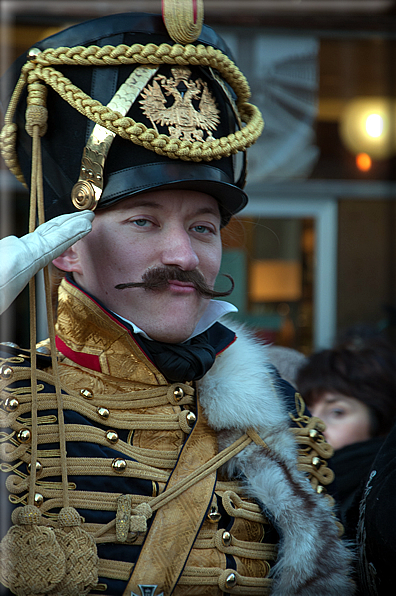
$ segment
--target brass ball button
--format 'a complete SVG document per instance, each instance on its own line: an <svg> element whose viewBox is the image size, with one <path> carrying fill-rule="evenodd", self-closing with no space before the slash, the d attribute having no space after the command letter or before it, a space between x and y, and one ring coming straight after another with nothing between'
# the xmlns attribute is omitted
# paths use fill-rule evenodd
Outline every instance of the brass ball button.
<svg viewBox="0 0 396 596"><path fill-rule="evenodd" d="M27 55L30 60L31 60L35 58L40 54L41 54L41 50L38 48L34 47L29 50Z"/></svg>
<svg viewBox="0 0 396 596"><path fill-rule="evenodd" d="M223 545L227 547L231 545L232 540L232 536L230 532L226 531L224 531L222 535L222 539Z"/></svg>
<svg viewBox="0 0 396 596"><path fill-rule="evenodd" d="M19 402L16 398L10 397L5 400L4 405L6 411L11 412L15 411L18 407L19 406Z"/></svg>
<svg viewBox="0 0 396 596"><path fill-rule="evenodd" d="M17 439L20 443L24 444L30 442L31 438L31 432L29 429L23 428L24 429L20 429L17 434Z"/></svg>
<svg viewBox="0 0 396 596"><path fill-rule="evenodd" d="M39 473L43 468L42 464L37 460L36 462L35 469L36 467L36 472ZM32 465L30 462L27 466L27 470L30 475L31 472Z"/></svg>
<svg viewBox="0 0 396 596"><path fill-rule="evenodd" d="M112 467L115 472L120 473L124 472L127 466L127 463L125 459L119 458L115 458L112 462Z"/></svg>
<svg viewBox="0 0 396 596"><path fill-rule="evenodd" d="M110 412L107 408L103 407L98 407L97 409L97 413L104 419L105 419L109 418Z"/></svg>
<svg viewBox="0 0 396 596"><path fill-rule="evenodd" d="M106 438L110 443L114 444L118 442L119 438L118 434L116 431L110 430L106 432Z"/></svg>
<svg viewBox="0 0 396 596"><path fill-rule="evenodd" d="M207 516L208 521L212 523L216 523L221 520L221 515L216 507L212 506L214 507L211 507L210 511Z"/></svg>
<svg viewBox="0 0 396 596"><path fill-rule="evenodd" d="M6 380L10 379L13 375L14 372L12 368L7 365L2 365L0 368L0 377Z"/></svg>
<svg viewBox="0 0 396 596"><path fill-rule="evenodd" d="M237 583L237 578L235 573L230 573L227 577L225 581L225 584L227 588L234 588Z"/></svg>
<svg viewBox="0 0 396 596"><path fill-rule="evenodd" d="M319 469L321 467L321 463L322 463L320 458L316 456L315 455L312 459L312 465L313 465L315 469Z"/></svg>
<svg viewBox="0 0 396 596"><path fill-rule="evenodd" d="M309 437L315 441L316 441L320 438L320 434L318 430L313 428L309 430Z"/></svg>
<svg viewBox="0 0 396 596"><path fill-rule="evenodd" d="M184 396L184 390L180 387L176 387L173 393L174 393L174 397L176 401L180 401Z"/></svg>
<svg viewBox="0 0 396 596"><path fill-rule="evenodd" d="M92 399L93 397L93 393L90 389L86 388L84 388L80 390L80 395L86 399Z"/></svg>
<svg viewBox="0 0 396 596"><path fill-rule="evenodd" d="M191 427L194 426L194 425L196 421L196 416L193 412L189 412L186 417L188 425Z"/></svg>
<svg viewBox="0 0 396 596"><path fill-rule="evenodd" d="M40 507L43 503L44 502L44 498L42 494L38 493L35 493L34 498L34 503L36 507Z"/></svg>

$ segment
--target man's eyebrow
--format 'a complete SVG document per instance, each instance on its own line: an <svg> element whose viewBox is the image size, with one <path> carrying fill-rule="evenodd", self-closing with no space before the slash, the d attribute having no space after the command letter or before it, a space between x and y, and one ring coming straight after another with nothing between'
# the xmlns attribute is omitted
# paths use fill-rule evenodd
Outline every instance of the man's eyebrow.
<svg viewBox="0 0 396 596"><path fill-rule="evenodd" d="M145 200L143 199L138 201L132 205L125 206L125 210L136 209L134 208L148 207L159 208L163 205L152 200Z"/></svg>
<svg viewBox="0 0 396 596"><path fill-rule="evenodd" d="M144 207L149 207L157 209L164 207L163 203L158 203L152 200L145 200L141 199L132 206L125 207L125 211L126 210ZM217 216L215 217L220 217L220 212L218 208L210 206L204 206L192 212L191 216L194 217L201 215L210 214Z"/></svg>
<svg viewBox="0 0 396 596"><path fill-rule="evenodd" d="M218 208L217 209L213 207L209 206L205 206L205 207L200 208L193 212L192 215L194 217L201 215L206 215L210 214L215 216L219 218L221 217L220 212Z"/></svg>

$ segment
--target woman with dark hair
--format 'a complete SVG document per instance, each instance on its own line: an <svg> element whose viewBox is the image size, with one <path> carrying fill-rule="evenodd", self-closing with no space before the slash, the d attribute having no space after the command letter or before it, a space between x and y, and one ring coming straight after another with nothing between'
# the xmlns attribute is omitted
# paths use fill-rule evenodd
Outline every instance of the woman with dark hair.
<svg viewBox="0 0 396 596"><path fill-rule="evenodd" d="M297 378L297 386L312 414L322 419L326 425L324 435L335 451L332 461L332 467L335 473L340 517L348 537L355 538L358 515L358 507L365 481L375 456L396 420L396 351L386 339L380 336L370 337L357 336L348 339L334 348L314 353L300 369Z"/></svg>

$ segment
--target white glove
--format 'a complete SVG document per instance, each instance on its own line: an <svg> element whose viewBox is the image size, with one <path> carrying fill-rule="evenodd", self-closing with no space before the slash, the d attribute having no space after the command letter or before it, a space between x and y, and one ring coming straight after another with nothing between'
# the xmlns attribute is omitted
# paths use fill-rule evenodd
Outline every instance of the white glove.
<svg viewBox="0 0 396 596"><path fill-rule="evenodd" d="M13 236L3 238L0 243L0 314L4 312L36 273L61 254L68 248L91 231L94 213L90 211L84 211L76 213L60 215L39 226L35 231L20 238Z"/></svg>

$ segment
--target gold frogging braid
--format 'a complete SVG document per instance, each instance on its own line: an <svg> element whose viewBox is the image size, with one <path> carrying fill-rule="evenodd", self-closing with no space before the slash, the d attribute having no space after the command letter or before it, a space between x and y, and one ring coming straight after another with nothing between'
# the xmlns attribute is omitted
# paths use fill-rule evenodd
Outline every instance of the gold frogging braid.
<svg viewBox="0 0 396 596"><path fill-rule="evenodd" d="M305 414L305 406L303 398L299 393L295 393L296 416L289 415L297 427L290 428L295 436L299 446L298 465L299 470L307 473L312 487L319 494L326 493L325 487L333 482L334 478L334 472L328 467L327 462L332 456L334 451L330 444L326 442L323 433L325 429L325 424L320 418L314 417L310 417ZM332 503L332 498L328 495L326 495L330 500Z"/></svg>
<svg viewBox="0 0 396 596"><path fill-rule="evenodd" d="M165 43L158 46L154 44L143 45L139 44L100 47L96 46L48 49L38 54L32 50L32 57L23 67L6 114L4 127L0 136L0 149L7 166L18 179L24 181L16 155L16 126L13 122L14 113L21 93L24 87L43 81L50 86L69 104L89 119L118 135L152 151L170 158L196 162L217 160L247 149L257 140L263 130L264 124L261 114L257 107L247 102L250 97L250 88L246 79L234 62L219 50L209 46L188 44L184 46L180 44L170 45ZM101 66L118 65L122 64L137 64L152 65L165 64L210 66L218 71L235 92L237 96L236 104L242 121L246 124L242 129L223 137L209 141L190 141L175 139L124 116L93 99L53 67L53 65Z"/></svg>

